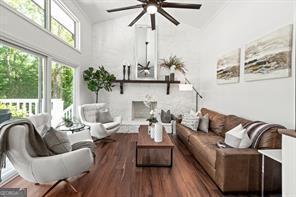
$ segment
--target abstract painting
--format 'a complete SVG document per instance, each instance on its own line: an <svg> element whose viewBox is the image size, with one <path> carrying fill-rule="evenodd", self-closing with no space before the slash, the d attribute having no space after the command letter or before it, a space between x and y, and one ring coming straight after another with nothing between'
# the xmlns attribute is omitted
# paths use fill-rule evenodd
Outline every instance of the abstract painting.
<svg viewBox="0 0 296 197"><path fill-rule="evenodd" d="M240 49L236 49L238 50L233 51L222 56L218 59L217 66L217 84L224 84L233 83L237 83L239 82L240 72Z"/></svg>
<svg viewBox="0 0 296 197"><path fill-rule="evenodd" d="M293 25L288 25L273 32L265 36L246 45L245 54L244 75L244 79L247 81L262 80L267 79L287 77L291 76L292 49L293 31Z"/></svg>

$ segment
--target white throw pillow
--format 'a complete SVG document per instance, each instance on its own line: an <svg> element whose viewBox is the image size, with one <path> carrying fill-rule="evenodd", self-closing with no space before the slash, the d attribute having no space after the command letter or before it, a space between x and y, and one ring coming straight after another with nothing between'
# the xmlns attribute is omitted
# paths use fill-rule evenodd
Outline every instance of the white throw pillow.
<svg viewBox="0 0 296 197"><path fill-rule="evenodd" d="M250 138L246 129L243 130L246 130L244 133L239 146L238 148L249 148L252 144L252 140Z"/></svg>
<svg viewBox="0 0 296 197"><path fill-rule="evenodd" d="M230 146L234 148L246 148L250 147L251 143L251 141L247 133L247 130L243 128L243 127L241 124L239 125L227 132L226 131L225 138L225 143Z"/></svg>
<svg viewBox="0 0 296 197"><path fill-rule="evenodd" d="M182 118L182 122L181 123L185 126L195 131L197 131L197 129L199 125L199 117L195 116L197 115L188 114L184 114Z"/></svg>

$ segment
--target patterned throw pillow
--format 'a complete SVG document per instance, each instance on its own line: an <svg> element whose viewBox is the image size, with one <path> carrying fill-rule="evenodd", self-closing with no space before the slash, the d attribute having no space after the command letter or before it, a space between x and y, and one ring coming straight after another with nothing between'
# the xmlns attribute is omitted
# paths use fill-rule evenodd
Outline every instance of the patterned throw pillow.
<svg viewBox="0 0 296 197"><path fill-rule="evenodd" d="M197 131L197 129L199 125L199 117L195 115L189 114L184 114L182 118L182 120L181 124L193 130L193 131Z"/></svg>
<svg viewBox="0 0 296 197"><path fill-rule="evenodd" d="M43 139L47 146L52 152L56 154L60 154L72 151L71 143L70 142L68 136L66 132L57 131L53 128L51 127L47 133L43 136Z"/></svg>

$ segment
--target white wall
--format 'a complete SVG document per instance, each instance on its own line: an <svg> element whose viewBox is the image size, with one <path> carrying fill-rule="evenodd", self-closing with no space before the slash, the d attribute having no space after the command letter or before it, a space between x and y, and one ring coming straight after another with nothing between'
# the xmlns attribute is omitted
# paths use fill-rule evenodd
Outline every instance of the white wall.
<svg viewBox="0 0 296 197"><path fill-rule="evenodd" d="M246 82L244 80L243 70L241 65L241 78L240 83L235 84L221 85L216 85L216 72L217 58L225 53L239 48L243 48L245 44L269 33L285 25L295 22L295 1L286 1L270 0L268 1L230 1L208 25L202 29L201 68L200 78L201 82L201 91L204 97L203 102L203 106L227 114L235 114L253 120L260 120L274 123L278 123L290 128L295 128L295 50L293 56L292 77L288 78Z"/></svg>
<svg viewBox="0 0 296 197"><path fill-rule="evenodd" d="M134 55L135 29L127 26L135 18L135 14L93 25L93 66L104 65L110 72L115 74L118 79L122 79L122 64L124 60L132 63L132 78L134 78L135 72L135 59ZM109 103L113 114L122 115L126 121L131 119L131 101L136 100L140 101L144 99L147 94L154 96L158 102L159 109L170 109L177 114L187 112L192 108L195 109L195 95L191 92L180 92L177 85L172 85L170 95L166 95L166 85L156 84L152 85L136 84L126 84L124 87L124 94L121 96L118 86L114 88L112 93L107 93L103 90L100 94L100 102L104 101ZM199 31L198 29L182 23L179 27L175 27L171 23L158 17L159 26L158 33L158 59L167 58L171 55L176 55L184 60L189 71L188 78L196 78L198 71L197 67L199 59L198 57ZM136 24L150 24L150 21L146 21L147 17L145 17ZM167 71L160 70L158 79L164 79L164 75ZM182 79L182 75L179 74L179 79Z"/></svg>
<svg viewBox="0 0 296 197"><path fill-rule="evenodd" d="M93 101L93 97L89 96L90 95L86 88L85 83L81 82L81 72L84 68L89 66L91 62L91 38L90 38L92 27L90 21L76 5L73 1L63 1L66 5L76 16L80 20L81 26L81 51L75 50L62 42L47 32L32 24L10 10L1 4L0 5L0 36L6 40L10 40L21 44L29 47L64 63L77 67L77 75L78 77L77 82L78 86L77 97L77 103L79 104Z"/></svg>

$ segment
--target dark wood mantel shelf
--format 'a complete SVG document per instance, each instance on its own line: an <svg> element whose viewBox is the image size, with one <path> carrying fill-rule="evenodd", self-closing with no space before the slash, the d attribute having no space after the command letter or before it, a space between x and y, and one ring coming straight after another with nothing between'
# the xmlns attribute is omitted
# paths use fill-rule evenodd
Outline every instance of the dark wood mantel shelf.
<svg viewBox="0 0 296 197"><path fill-rule="evenodd" d="M124 92L123 87L125 83L137 83L141 84L139 83L146 84L167 84L167 95L171 94L170 93L170 85L173 84L180 84L180 81L173 81L157 80L116 80L115 83L119 83L120 85L120 93L123 94L124 94Z"/></svg>

